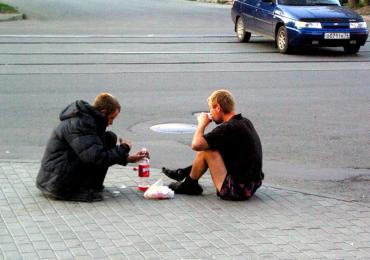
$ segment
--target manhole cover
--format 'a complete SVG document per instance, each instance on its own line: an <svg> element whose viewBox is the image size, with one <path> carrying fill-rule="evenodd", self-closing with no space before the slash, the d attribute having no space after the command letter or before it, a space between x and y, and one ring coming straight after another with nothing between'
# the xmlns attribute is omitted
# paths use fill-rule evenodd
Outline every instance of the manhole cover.
<svg viewBox="0 0 370 260"><path fill-rule="evenodd" d="M195 132L197 125L178 123L168 123L166 124L160 124L151 126L150 129L153 131L163 133L179 134L183 134L194 133Z"/></svg>

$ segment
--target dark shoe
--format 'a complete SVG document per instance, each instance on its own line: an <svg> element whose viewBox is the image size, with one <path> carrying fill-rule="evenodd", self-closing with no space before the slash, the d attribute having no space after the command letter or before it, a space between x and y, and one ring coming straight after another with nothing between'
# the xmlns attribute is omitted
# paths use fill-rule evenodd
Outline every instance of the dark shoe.
<svg viewBox="0 0 370 260"><path fill-rule="evenodd" d="M95 189L97 193L98 192L102 192L105 188L104 184L103 186L102 184L99 188Z"/></svg>
<svg viewBox="0 0 370 260"><path fill-rule="evenodd" d="M76 192L64 199L68 201L87 202L91 202L102 201L103 199L102 195L98 192L93 190L83 190Z"/></svg>
<svg viewBox="0 0 370 260"><path fill-rule="evenodd" d="M162 172L168 177L172 179L177 181L181 181L185 178L190 175L191 170L192 166L189 166L185 168L180 168L175 170L171 170L165 167L162 168Z"/></svg>
<svg viewBox="0 0 370 260"><path fill-rule="evenodd" d="M171 183L168 187L174 191L175 193L180 194L194 195L198 195L202 194L203 190L203 188L199 185L197 181L195 182L189 182L185 180L184 182L175 182Z"/></svg>

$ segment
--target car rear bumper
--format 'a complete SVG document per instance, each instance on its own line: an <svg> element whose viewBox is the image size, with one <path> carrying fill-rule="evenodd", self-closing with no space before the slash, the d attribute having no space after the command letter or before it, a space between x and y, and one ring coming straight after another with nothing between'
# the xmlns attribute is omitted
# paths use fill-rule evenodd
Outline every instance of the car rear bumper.
<svg viewBox="0 0 370 260"><path fill-rule="evenodd" d="M368 37L368 30L364 29L358 30L339 30L341 31L333 30L298 30L294 28L288 28L288 34L289 44L294 47L295 46L326 46L330 47L343 46L348 44L355 45L359 45L361 46L365 44ZM325 33L334 33L350 33L350 39L325 39L324 36Z"/></svg>

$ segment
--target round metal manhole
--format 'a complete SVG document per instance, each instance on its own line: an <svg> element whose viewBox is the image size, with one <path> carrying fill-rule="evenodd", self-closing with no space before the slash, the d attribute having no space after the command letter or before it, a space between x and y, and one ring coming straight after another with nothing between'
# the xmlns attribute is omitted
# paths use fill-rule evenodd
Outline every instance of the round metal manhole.
<svg viewBox="0 0 370 260"><path fill-rule="evenodd" d="M187 134L194 133L196 129L197 126L192 124L176 123L168 123L166 124L160 124L151 126L150 129L155 132L163 133L178 134Z"/></svg>

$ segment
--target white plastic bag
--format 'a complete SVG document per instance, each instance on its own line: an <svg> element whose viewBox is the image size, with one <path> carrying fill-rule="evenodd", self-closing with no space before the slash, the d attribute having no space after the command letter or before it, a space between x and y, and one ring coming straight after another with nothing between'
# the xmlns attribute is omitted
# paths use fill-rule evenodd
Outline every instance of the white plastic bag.
<svg viewBox="0 0 370 260"><path fill-rule="evenodd" d="M163 182L162 179L160 179L153 184L146 190L144 194L144 198L149 199L170 199L174 198L174 191L167 187L168 186L163 186Z"/></svg>

